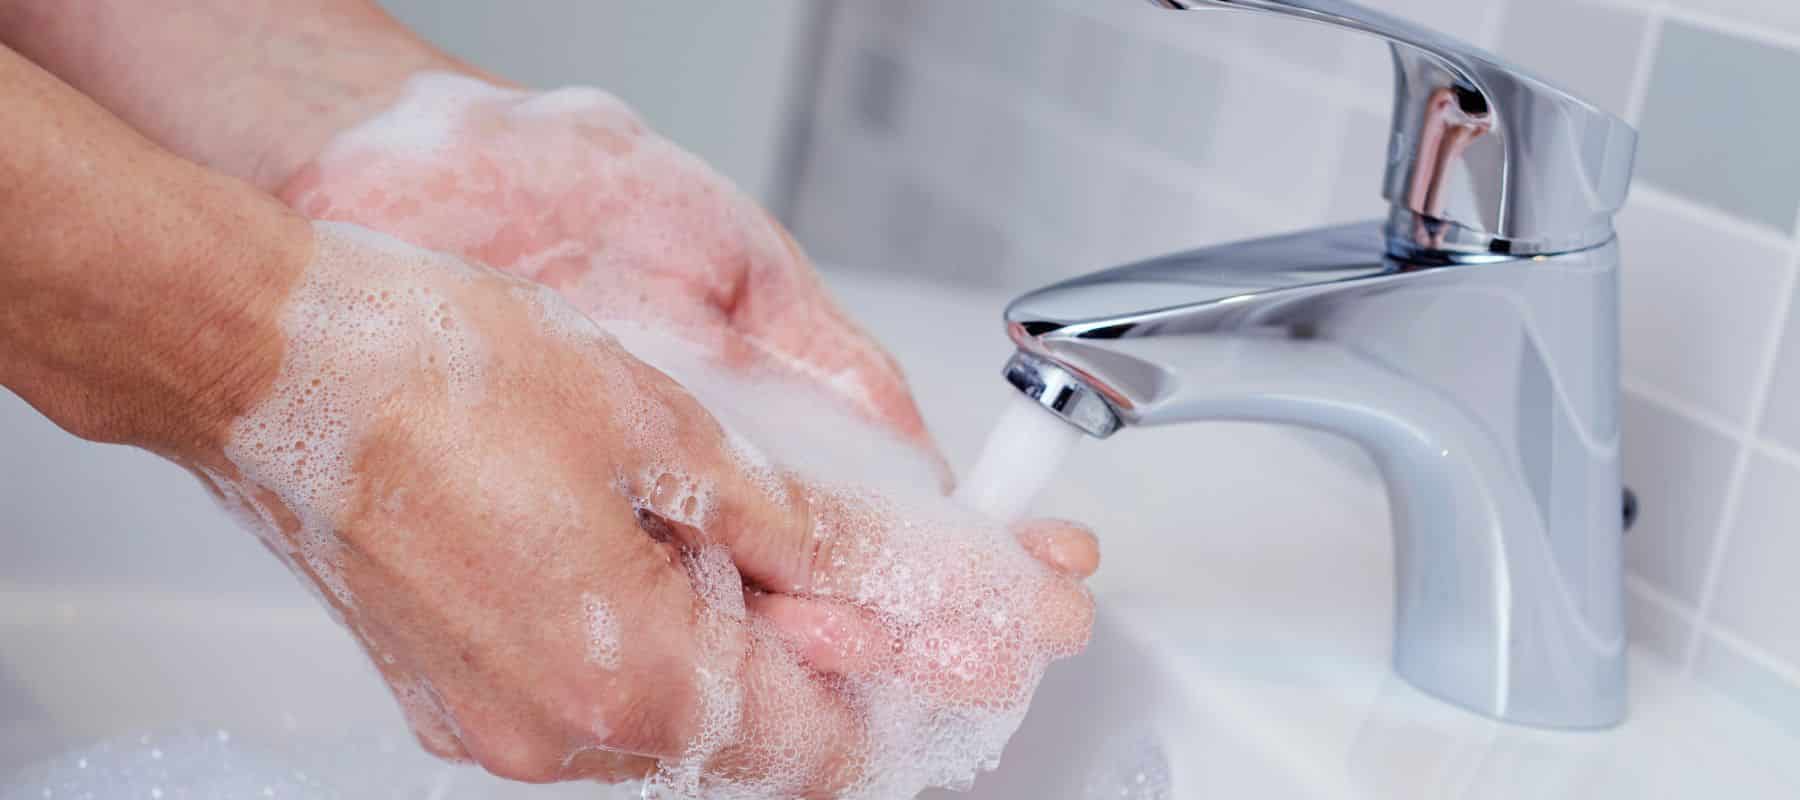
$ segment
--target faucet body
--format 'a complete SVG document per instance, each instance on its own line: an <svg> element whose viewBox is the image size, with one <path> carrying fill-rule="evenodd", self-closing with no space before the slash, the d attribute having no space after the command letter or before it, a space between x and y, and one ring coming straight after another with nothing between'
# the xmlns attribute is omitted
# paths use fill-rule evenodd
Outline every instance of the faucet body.
<svg viewBox="0 0 1800 800"><path fill-rule="evenodd" d="M1623 718L1624 698L1620 484L1618 473L1616 243L1551 257L1418 266L1387 255L1381 225L1364 223L1172 255L1070 281L1025 295L1007 310L1008 328L1020 350L1007 370L1015 385L1030 394L1034 384L1066 387L1064 405L1087 390L1102 398L1122 425L1151 426L1207 420L1243 420L1292 424L1345 436L1363 445L1385 477L1394 529L1396 561L1395 667L1413 685L1452 702L1501 719L1553 727L1603 727Z"/></svg>
<svg viewBox="0 0 1800 800"><path fill-rule="evenodd" d="M1634 135L1623 123L1487 56L1341 0L1151 0L1172 8L1212 6L1272 11L1386 36L1395 43L1397 102L1388 172L1389 218L1173 254L1103 271L1027 293L1006 309L1007 329L1018 349L1005 372L1013 386L1083 431L1103 438L1118 428L1223 419L1292 424L1345 436L1364 446L1385 476L1396 540L1395 669L1412 684L1452 703L1507 721L1557 728L1597 728L1617 724L1625 714L1621 485L1618 462L1618 246L1610 224L1628 183ZM1505 141L1481 156L1483 137Z"/></svg>

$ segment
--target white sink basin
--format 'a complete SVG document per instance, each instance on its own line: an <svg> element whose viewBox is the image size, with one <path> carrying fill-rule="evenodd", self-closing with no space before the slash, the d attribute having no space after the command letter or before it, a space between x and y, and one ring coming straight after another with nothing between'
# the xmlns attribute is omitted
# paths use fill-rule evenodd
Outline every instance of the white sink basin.
<svg viewBox="0 0 1800 800"><path fill-rule="evenodd" d="M1093 582L1103 610L1090 652L1053 669L998 771L979 780L969 796L994 800L1211 798L1783 796L1800 783L1800 741L1706 690L1674 677L1653 659L1634 652L1632 720L1616 731L1594 734L1549 733L1499 725L1424 698L1389 672L1392 563L1384 491L1359 453L1333 442L1266 427L1220 424L1120 434L1106 443L1083 443L1038 510L1091 522L1102 535L1105 563ZM166 755L227 729L232 749L264 772L301 771L350 797L531 798L606 796L592 786L533 787L501 783L473 769L442 766L413 749L393 702L357 648L250 536L237 532L187 475L137 451L80 444L42 421L16 398L0 393L0 798L39 797L40 774L13 771L112 736L130 759L169 742ZM832 280L855 312L894 350L917 385L926 414L953 463L967 467L1007 393L997 373L1010 349L997 324L1002 299L856 275Z"/></svg>
<svg viewBox="0 0 1800 800"><path fill-rule="evenodd" d="M0 687L0 711L16 728L0 754L0 799L35 800L43 787L93 786L92 772L80 777L73 764L85 756L92 771L150 767L147 753L157 750L170 787L246 778L277 786L303 772L307 782L344 797L531 798L610 796L592 786L529 787L495 780L474 768L443 765L415 751L399 714L354 647L320 614L303 607L242 609L219 614L208 598L172 593L87 593L79 597L47 592L3 597L10 612L0 629L7 683ZM1270 758L1234 724L1245 709L1214 706L1168 670L1170 662L1113 608L1098 623L1093 650L1052 670L999 771L982 777L971 794L934 793L928 796L990 798L1110 797L1137 800L1195 796L1173 790L1193 786L1281 789L1273 796L1305 796L1290 770ZM255 766L244 775L212 775L226 752Z"/></svg>

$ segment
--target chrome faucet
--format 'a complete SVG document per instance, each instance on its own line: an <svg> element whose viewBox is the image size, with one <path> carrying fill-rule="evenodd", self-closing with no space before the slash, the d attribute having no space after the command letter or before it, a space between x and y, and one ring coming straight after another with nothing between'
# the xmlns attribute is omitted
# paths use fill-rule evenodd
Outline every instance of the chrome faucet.
<svg viewBox="0 0 1800 800"><path fill-rule="evenodd" d="M1218 419L1283 422L1338 434L1362 444L1385 476L1396 543L1395 669L1410 683L1444 700L1502 720L1562 729L1616 725L1625 714L1618 402L1618 251L1611 220L1626 196L1637 135L1625 122L1481 51L1385 14L1339 0L1151 0L1168 9L1254 9L1381 36L1392 44L1397 85L1384 192L1392 207L1387 219L1194 250L1118 267L1030 292L1009 305L1004 319L1018 350L1005 369L1008 382L1052 412L1098 438L1121 428Z"/></svg>

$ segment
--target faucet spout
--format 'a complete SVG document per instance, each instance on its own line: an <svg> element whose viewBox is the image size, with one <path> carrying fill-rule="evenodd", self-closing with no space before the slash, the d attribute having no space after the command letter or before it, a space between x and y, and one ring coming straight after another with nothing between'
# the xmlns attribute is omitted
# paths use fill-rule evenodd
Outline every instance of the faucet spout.
<svg viewBox="0 0 1800 800"><path fill-rule="evenodd" d="M1026 294L1007 308L1007 329L1020 351L1007 368L1012 385L1091 434L1103 437L1120 425L1149 426L1207 420L1244 420L1296 425L1346 436L1366 448L1386 479L1396 542L1395 668L1411 683L1446 700L1501 719L1550 727L1587 728L1615 725L1624 715L1624 647L1617 405L1616 245L1612 242L1557 256L1447 255L1397 256L1380 223L1365 223L1187 252L1109 270Z"/></svg>

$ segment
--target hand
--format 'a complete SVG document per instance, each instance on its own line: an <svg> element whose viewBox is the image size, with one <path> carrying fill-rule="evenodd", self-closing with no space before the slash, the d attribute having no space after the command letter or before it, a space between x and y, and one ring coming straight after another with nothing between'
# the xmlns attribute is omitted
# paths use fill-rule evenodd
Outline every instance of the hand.
<svg viewBox="0 0 1800 800"><path fill-rule="evenodd" d="M451 73L428 73L412 78L394 107L336 136L317 159L299 171L280 192L283 199L309 217L355 222L434 250L450 252L555 287L592 318L646 320L673 326L740 367L789 369L846 398L865 414L929 450L929 439L897 364L834 304L801 249L769 215L699 160L649 130L624 104L601 91L572 88L540 93L507 90Z"/></svg>
<svg viewBox="0 0 1800 800"><path fill-rule="evenodd" d="M946 506L892 499L755 464L679 386L626 354L552 292L353 228L309 226L252 189L160 152L63 86L0 49L0 77L17 101L1 126L15 134L0 169L21 190L5 195L8 256L0 259L0 335L0 381L67 428L94 439L149 447L199 472L335 609L400 695L428 746L522 780L628 776L654 768L678 794L755 783L759 794L815 796L873 781L890 796L964 775L997 751L1046 661L1081 646L1091 610L1075 578L1091 560L1092 538L1072 527L1040 522L1007 534Z"/></svg>
<svg viewBox="0 0 1800 800"><path fill-rule="evenodd" d="M519 780L637 777L651 772L686 795L725 785L755 785L768 794L819 796L860 784L921 789L952 754L927 749L934 727L993 717L1017 720L1044 665L1084 643L1092 610L1080 584L1029 556L1092 541L1080 530L1041 522L1020 531L1031 547L946 505L914 507L756 464L679 385L633 358L550 290L347 226L321 225L312 264L283 307L281 371L256 405L234 422L222 448L185 459L265 534L265 542L318 587L387 678L426 747ZM795 635L835 675L824 677L791 648Z"/></svg>

